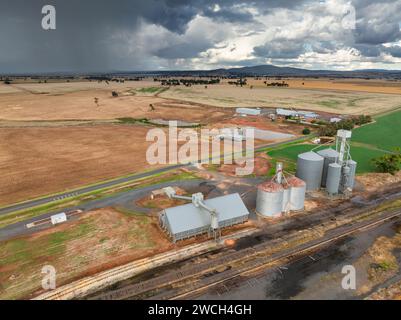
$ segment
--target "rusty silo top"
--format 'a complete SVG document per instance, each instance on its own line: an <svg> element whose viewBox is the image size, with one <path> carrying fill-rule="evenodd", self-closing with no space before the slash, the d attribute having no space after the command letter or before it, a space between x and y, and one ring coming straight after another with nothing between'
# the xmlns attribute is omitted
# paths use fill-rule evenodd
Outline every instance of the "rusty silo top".
<svg viewBox="0 0 401 320"><path fill-rule="evenodd" d="M295 177L289 177L291 178L287 179L288 185L290 185L292 187L302 187L306 186L306 183L302 180L294 176Z"/></svg>
<svg viewBox="0 0 401 320"><path fill-rule="evenodd" d="M282 185L277 183L273 181L268 181L264 183L263 183L258 186L259 189L266 192L279 192L283 191L283 187Z"/></svg>

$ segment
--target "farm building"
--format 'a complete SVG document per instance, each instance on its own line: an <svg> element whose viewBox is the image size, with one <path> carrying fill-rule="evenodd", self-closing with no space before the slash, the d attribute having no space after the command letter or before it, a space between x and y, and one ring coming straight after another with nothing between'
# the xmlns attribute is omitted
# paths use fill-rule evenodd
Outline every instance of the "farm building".
<svg viewBox="0 0 401 320"><path fill-rule="evenodd" d="M259 108L237 108L236 111L237 114L246 115L252 115L257 116L261 114L261 109Z"/></svg>
<svg viewBox="0 0 401 320"><path fill-rule="evenodd" d="M330 123L337 123L341 121L342 121L342 119L337 117L332 117L334 118L330 118Z"/></svg>
<svg viewBox="0 0 401 320"><path fill-rule="evenodd" d="M319 115L313 112L308 111L304 111L300 110L301 111L296 110L292 110L288 109L277 108L276 110L276 114L279 116L286 117L291 117L289 116L296 117L302 117L311 119L315 119L319 118Z"/></svg>
<svg viewBox="0 0 401 320"><path fill-rule="evenodd" d="M201 207L197 207L193 203L165 209L160 213L159 218L160 225L168 234L174 242L202 234L210 232L211 226L211 216L209 212ZM243 202L239 194L237 193L206 200L203 202L209 207L215 209L218 214L218 222L219 228L227 227L246 222L249 216L249 212Z"/></svg>
<svg viewBox="0 0 401 320"><path fill-rule="evenodd" d="M67 221L67 217L65 213L63 213L65 212L53 215L50 217L51 221L52 224L55 225L66 222Z"/></svg>

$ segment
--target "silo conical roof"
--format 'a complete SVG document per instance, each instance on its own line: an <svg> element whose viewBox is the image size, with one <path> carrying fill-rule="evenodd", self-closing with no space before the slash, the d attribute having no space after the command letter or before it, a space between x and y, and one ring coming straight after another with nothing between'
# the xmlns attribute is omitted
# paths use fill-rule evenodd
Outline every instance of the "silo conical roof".
<svg viewBox="0 0 401 320"><path fill-rule="evenodd" d="M312 151L304 153L298 155L298 157L304 160L313 161L320 161L324 160L323 157L316 153Z"/></svg>
<svg viewBox="0 0 401 320"><path fill-rule="evenodd" d="M320 156L324 157L333 158L337 158L339 157L339 153L335 150L330 148L326 148L328 149L321 150L317 152Z"/></svg>

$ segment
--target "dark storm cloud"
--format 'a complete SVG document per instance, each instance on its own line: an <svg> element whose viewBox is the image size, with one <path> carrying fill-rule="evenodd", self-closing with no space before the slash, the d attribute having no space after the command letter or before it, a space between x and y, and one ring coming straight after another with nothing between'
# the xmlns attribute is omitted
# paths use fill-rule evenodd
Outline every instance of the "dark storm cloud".
<svg viewBox="0 0 401 320"><path fill-rule="evenodd" d="M222 45L221 34L213 37L207 34L211 30L204 30L204 37L187 33L190 23L200 16L207 18L224 28L231 28L225 23L231 23L242 30L236 32L242 36L255 34L267 28L256 19L261 15L275 12L279 7L294 11L319 6L320 0L268 0L262 1L228 0L220 1L204 0L58 0L0 0L0 73L19 72L50 71L88 71L157 69L163 64L168 67L175 59L190 59L203 53L207 58L206 50ZM400 40L400 1L386 0L379 1L367 0L352 0L357 10L357 28L354 32L354 42L346 42L347 46L357 46L361 53L367 56L375 56L379 51L388 52L380 44ZM245 62L237 61L237 66L264 58L287 59L295 58L305 52L305 42L314 52L325 53L335 50L339 47L338 39L315 39L309 42L303 37L289 39L275 39L271 42L257 46L254 50L256 57L251 57ZM53 4L57 10L57 31L44 31L41 27L41 7L47 4ZM144 24L162 27L161 29L143 29ZM143 30L150 32L162 33L163 39L153 34L143 34ZM315 10L316 19L323 13ZM397 56L397 50L393 49L393 56ZM220 65L226 65L227 61L220 61ZM282 21L283 26L289 21ZM232 41L227 38L227 45Z"/></svg>
<svg viewBox="0 0 401 320"><path fill-rule="evenodd" d="M178 0L118 0L114 1L106 0L55 0L49 1L57 10L57 31L43 31L40 24L42 19L41 10L42 6L49 4L48 0L0 0L0 72L43 70L47 71L56 70L89 70L131 67L141 68L144 66L138 61L142 58L133 54L131 66L120 65L113 46L119 46L118 40L110 40L113 34L120 32L134 33L141 21L162 26L172 32L179 34L184 33L190 21L198 14L225 21L244 23L253 19L249 13L238 11L238 5L247 6L253 5L257 8L270 9L281 6L286 7L295 6L293 1L241 1L231 0L221 1L199 0L184 1ZM194 56L196 51L205 49L205 44L189 44L181 44L183 50L189 53L181 52L178 56L174 54L175 48L165 50L158 55L168 58ZM219 4L219 10L213 10L215 4Z"/></svg>
<svg viewBox="0 0 401 320"><path fill-rule="evenodd" d="M383 51L383 47L380 45L374 45L358 44L354 45L354 46L363 56L368 57L379 57Z"/></svg>
<svg viewBox="0 0 401 320"><path fill-rule="evenodd" d="M355 5L357 22L357 28L355 31L355 42L359 44L376 45L400 40L401 38L400 24L401 20L401 2L393 0L354 0L353 3Z"/></svg>
<svg viewBox="0 0 401 320"><path fill-rule="evenodd" d="M302 41L291 40L281 39L277 39L273 42L269 42L263 46L259 46L254 48L254 52L256 56L275 59L286 59L297 58L301 54L305 52L305 47Z"/></svg>

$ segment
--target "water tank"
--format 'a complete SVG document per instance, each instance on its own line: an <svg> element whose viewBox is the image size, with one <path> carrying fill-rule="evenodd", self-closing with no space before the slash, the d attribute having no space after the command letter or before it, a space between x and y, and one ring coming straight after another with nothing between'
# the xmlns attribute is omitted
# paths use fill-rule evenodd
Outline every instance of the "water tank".
<svg viewBox="0 0 401 320"><path fill-rule="evenodd" d="M282 208L282 212L289 212L291 209L291 198L290 200L291 193L291 189L289 185L285 185L284 187L283 185L283 195Z"/></svg>
<svg viewBox="0 0 401 320"><path fill-rule="evenodd" d="M302 180L306 183L306 190L311 191L320 189L321 185L323 170L324 162L324 158L314 152L309 152L298 155L296 176Z"/></svg>
<svg viewBox="0 0 401 320"><path fill-rule="evenodd" d="M350 160L347 162L347 166L350 168L350 172L349 179L347 187L353 189L355 184L355 179L357 166L357 162L353 161L354 160Z"/></svg>
<svg viewBox="0 0 401 320"><path fill-rule="evenodd" d="M341 165L340 165L336 163L330 163L328 167L326 190L330 195L338 194L341 178L341 169L342 169Z"/></svg>
<svg viewBox="0 0 401 320"><path fill-rule="evenodd" d="M336 163L339 157L339 153L333 149L329 148L327 149L321 150L317 152L318 154L324 158L323 172L322 177L322 181L321 185L322 187L326 187L326 181L328 172L328 168L331 163Z"/></svg>
<svg viewBox="0 0 401 320"><path fill-rule="evenodd" d="M291 210L303 210L304 208L306 190L306 186L305 182L300 179L295 177L290 177L287 181L291 189L290 198Z"/></svg>
<svg viewBox="0 0 401 320"><path fill-rule="evenodd" d="M273 217L281 215L283 204L283 199L284 189L282 185L277 183L273 181L269 181L258 186L257 198L256 205L256 209L257 213L263 216L268 217Z"/></svg>

